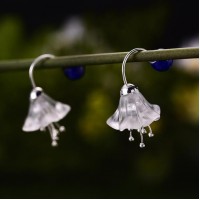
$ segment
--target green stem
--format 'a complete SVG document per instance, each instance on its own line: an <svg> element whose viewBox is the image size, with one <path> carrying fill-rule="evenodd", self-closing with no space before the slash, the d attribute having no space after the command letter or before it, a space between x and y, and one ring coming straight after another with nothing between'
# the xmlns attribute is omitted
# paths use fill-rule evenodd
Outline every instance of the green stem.
<svg viewBox="0 0 200 200"><path fill-rule="evenodd" d="M122 63L125 56L128 52L119 52L117 53L111 53L93 54L83 55L67 56L57 57L53 59L46 60L46 61L38 64L38 67L42 66L44 68L58 68L70 66L87 65L87 66L92 65L100 65L107 64ZM199 48L177 48L175 49L150 50L146 51L139 52L137 53L138 54L132 55L128 58L127 62L133 62L152 61L156 60L179 59L185 59L198 58L199 56ZM33 59L26 59L22 60L16 60L0 61L0 72L6 71L23 70L28 70L30 66L33 61Z"/></svg>

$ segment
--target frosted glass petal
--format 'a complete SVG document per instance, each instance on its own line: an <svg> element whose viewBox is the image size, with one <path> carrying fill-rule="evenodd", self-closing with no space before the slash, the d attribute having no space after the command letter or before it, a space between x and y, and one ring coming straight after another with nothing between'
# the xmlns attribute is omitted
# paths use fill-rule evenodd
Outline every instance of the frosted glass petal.
<svg viewBox="0 0 200 200"><path fill-rule="evenodd" d="M137 108L135 103L135 99L130 97L129 95L125 95L120 97L120 101L118 109L119 109L120 127L119 129L122 131L122 130L127 129L129 130L134 129L138 129L142 127L142 123L139 117Z"/></svg>
<svg viewBox="0 0 200 200"><path fill-rule="evenodd" d="M143 96L139 91L138 94L140 100L137 104L137 106L140 118L141 118L143 126L145 127L149 125L154 121L156 121L160 119L160 107L157 105L150 104Z"/></svg>
<svg viewBox="0 0 200 200"><path fill-rule="evenodd" d="M114 114L114 115L110 117L107 121L107 124L113 128L122 131L125 129L131 130L134 129L139 130L143 127L149 126L152 122L158 120L160 117L160 107L157 105L153 105L149 103L139 91L139 90L132 85L133 84L123 85L121 92L121 95L118 108Z"/></svg>
<svg viewBox="0 0 200 200"><path fill-rule="evenodd" d="M136 130L141 128L142 127L141 124L140 119L137 117L133 117L129 116L125 118L120 122L119 130L122 131L126 129L131 130L136 129Z"/></svg>
<svg viewBox="0 0 200 200"><path fill-rule="evenodd" d="M50 97L44 93L43 93L34 100L30 102L30 105L28 115L25 121L23 128L24 131L35 131L41 128L43 128L49 125L50 123L59 121L60 120L65 117L70 110L70 106L67 105L60 102L58 102L54 100Z"/></svg>
<svg viewBox="0 0 200 200"><path fill-rule="evenodd" d="M114 129L119 130L119 110L117 109L113 115L106 121L107 124Z"/></svg>

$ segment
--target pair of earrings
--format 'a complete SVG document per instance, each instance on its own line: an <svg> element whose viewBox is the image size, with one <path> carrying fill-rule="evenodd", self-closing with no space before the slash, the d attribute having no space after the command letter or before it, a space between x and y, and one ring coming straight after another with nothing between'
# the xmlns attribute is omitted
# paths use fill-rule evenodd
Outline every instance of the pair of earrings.
<svg viewBox="0 0 200 200"><path fill-rule="evenodd" d="M131 54L134 54L140 51L144 51L146 49L136 48L128 53L125 57L122 64L122 75L124 83L123 87L121 88L119 105L117 109L113 115L107 120L107 124L114 129L122 131L126 129L130 131L129 141L133 141L132 131L137 130L140 134L141 139L140 146L141 148L145 147L143 140L143 134L147 133L145 128L148 127L149 129L148 137L152 137L153 135L150 125L153 121L159 120L160 116L160 107L157 105L153 105L148 102L139 91L136 86L127 82L125 74L125 66L128 59ZM28 114L23 126L22 130L26 132L37 131L37 130L44 131L48 128L52 142L52 146L57 146L58 137L59 133L65 131L65 127L58 124L58 121L64 118L68 114L71 109L69 105L56 101L43 92L42 88L36 86L33 76L33 71L35 66L40 62L46 59L52 59L56 57L47 53L36 58L31 65L29 71L29 75L31 83L33 88L30 94L30 102ZM160 66L159 62L163 63L164 62L164 66L170 66L168 61L155 61L151 63L154 68ZM163 69L158 71L164 71Z"/></svg>

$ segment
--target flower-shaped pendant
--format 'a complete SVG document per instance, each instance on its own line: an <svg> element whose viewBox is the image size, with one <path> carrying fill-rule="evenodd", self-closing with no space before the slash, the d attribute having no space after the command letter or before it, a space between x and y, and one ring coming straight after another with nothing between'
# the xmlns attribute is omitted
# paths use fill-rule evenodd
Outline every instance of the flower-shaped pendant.
<svg viewBox="0 0 200 200"><path fill-rule="evenodd" d="M153 135L150 125L153 121L155 121L159 120L160 116L160 108L158 105L154 105L150 104L133 84L124 84L120 92L120 99L118 108L112 116L107 120L107 124L111 127L117 130L123 131L123 130L127 129L130 131L130 135L129 140L133 142L134 139L132 135L132 130L137 130L140 134L141 139L140 148L145 147L145 145L143 141L143 135L147 132L145 128L148 127L149 129L149 134L148 132L149 137L152 137Z"/></svg>
<svg viewBox="0 0 200 200"><path fill-rule="evenodd" d="M58 135L60 131L61 132L65 131L65 127L64 126L60 126L57 122L66 116L70 110L71 109L69 105L53 100L53 99L43 92L42 88L38 87L35 87L32 91L30 95L30 104L27 118L26 119L22 129L27 132L39 130L43 131L47 129L49 130L52 141L52 146L57 146Z"/></svg>

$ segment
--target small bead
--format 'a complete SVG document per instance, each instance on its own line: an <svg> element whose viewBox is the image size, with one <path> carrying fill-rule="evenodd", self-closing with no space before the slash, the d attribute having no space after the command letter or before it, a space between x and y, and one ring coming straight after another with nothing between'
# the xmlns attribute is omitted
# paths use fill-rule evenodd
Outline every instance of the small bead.
<svg viewBox="0 0 200 200"><path fill-rule="evenodd" d="M60 126L59 129L60 132L64 132L65 131L65 127L64 126Z"/></svg>
<svg viewBox="0 0 200 200"><path fill-rule="evenodd" d="M159 60L161 61L156 61L150 62L151 65L155 70L160 71L160 72L169 70L169 69L172 65L173 64L173 60Z"/></svg>
<svg viewBox="0 0 200 200"><path fill-rule="evenodd" d="M148 134L149 137L153 137L155 135L151 132L149 133Z"/></svg>
<svg viewBox="0 0 200 200"><path fill-rule="evenodd" d="M69 79L72 80L76 80L82 78L85 73L85 67L83 66L76 66L72 67L67 67L63 69L64 71L65 76Z"/></svg>
<svg viewBox="0 0 200 200"><path fill-rule="evenodd" d="M134 141L134 139L131 135L129 138L129 141Z"/></svg>
<svg viewBox="0 0 200 200"><path fill-rule="evenodd" d="M51 145L54 147L59 145L58 144L56 141L52 141Z"/></svg>
<svg viewBox="0 0 200 200"><path fill-rule="evenodd" d="M145 144L144 143L140 143L139 147L140 145L140 148L144 148L145 146Z"/></svg>

